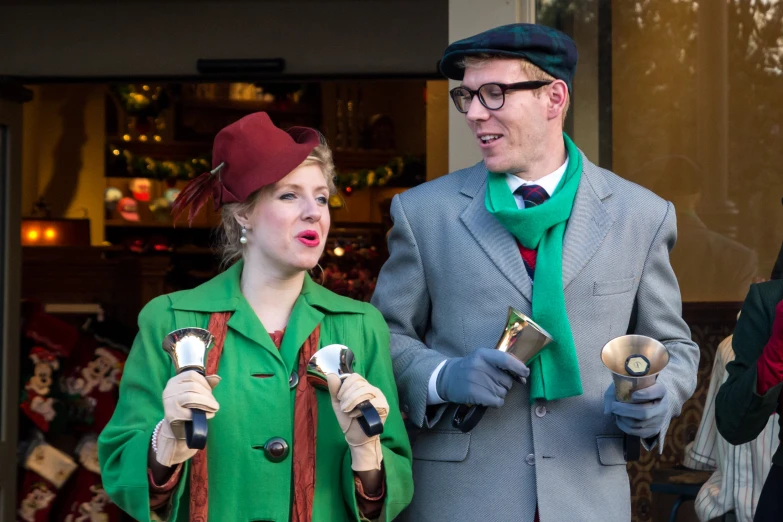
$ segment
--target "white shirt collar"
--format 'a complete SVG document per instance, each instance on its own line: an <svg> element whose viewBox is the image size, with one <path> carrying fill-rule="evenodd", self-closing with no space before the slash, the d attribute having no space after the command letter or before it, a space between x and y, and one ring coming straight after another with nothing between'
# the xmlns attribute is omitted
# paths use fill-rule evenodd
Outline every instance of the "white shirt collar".
<svg viewBox="0 0 783 522"><path fill-rule="evenodd" d="M533 184L541 186L545 190L550 197L559 184L568 166L569 160L567 156L565 162L557 169L553 172L535 181L527 181L513 174L506 174L506 181L512 193L518 188L523 185L528 185ZM520 195L515 197L520 208L524 208L524 203Z"/></svg>

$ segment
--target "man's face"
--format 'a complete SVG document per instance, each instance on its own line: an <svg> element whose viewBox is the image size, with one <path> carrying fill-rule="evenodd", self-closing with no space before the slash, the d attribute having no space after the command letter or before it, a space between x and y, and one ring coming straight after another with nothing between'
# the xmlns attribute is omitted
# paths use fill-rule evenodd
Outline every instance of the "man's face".
<svg viewBox="0 0 783 522"><path fill-rule="evenodd" d="M527 171L532 163L539 161L546 152L544 137L547 131L547 111L548 97L544 94L537 97L533 91L510 90L505 93L505 102L500 110L489 110L480 103L477 95L471 102L465 118L481 150L484 161L489 171L493 172L514 174ZM474 90L487 83L509 84L531 80L521 69L519 59L492 59L481 67L466 67L462 85Z"/></svg>

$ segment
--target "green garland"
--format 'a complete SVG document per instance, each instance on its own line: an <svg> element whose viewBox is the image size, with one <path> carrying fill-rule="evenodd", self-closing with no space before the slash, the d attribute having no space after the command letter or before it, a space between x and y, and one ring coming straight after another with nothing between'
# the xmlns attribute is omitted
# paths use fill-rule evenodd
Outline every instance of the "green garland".
<svg viewBox="0 0 783 522"><path fill-rule="evenodd" d="M189 180L211 169L211 159L207 156L200 157L185 161L157 160L148 156L142 156L134 154L128 150L110 144L107 153L108 175L120 175L131 177L152 178L162 180L168 179ZM373 169L366 169L345 173L336 173L334 180L335 185L339 190L348 192L374 186L385 186L392 180L400 176L408 165L421 162L421 158L411 157L395 157L386 164Z"/></svg>
<svg viewBox="0 0 783 522"><path fill-rule="evenodd" d="M362 169L348 173L336 173L334 180L336 187L340 190L351 192L351 191L374 186L385 186L392 180L400 176L408 165L421 162L420 158L399 156L393 158L386 164L373 169Z"/></svg>
<svg viewBox="0 0 783 522"><path fill-rule="evenodd" d="M107 163L109 167L107 175L124 175L130 177L152 178L162 180L170 179L185 180L190 180L211 169L211 160L207 157L200 157L185 161L157 160L147 156L135 155L126 149L122 150L115 146L109 146L107 154Z"/></svg>
<svg viewBox="0 0 783 522"><path fill-rule="evenodd" d="M167 91L159 86L152 88L147 85L143 85L139 91L134 84L123 84L121 85L112 85L111 89L121 103L128 116L145 117L156 117L165 109L170 105L170 98Z"/></svg>

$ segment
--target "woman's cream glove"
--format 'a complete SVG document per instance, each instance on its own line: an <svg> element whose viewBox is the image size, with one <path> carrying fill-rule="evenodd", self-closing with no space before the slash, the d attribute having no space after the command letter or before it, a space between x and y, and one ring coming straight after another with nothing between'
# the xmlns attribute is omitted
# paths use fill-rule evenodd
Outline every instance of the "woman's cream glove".
<svg viewBox="0 0 783 522"><path fill-rule="evenodd" d="M164 418L157 432L156 447L156 458L159 463L168 467L184 462L196 454L198 450L187 448L185 436L184 422L192 419L191 407L206 411L206 419L212 419L220 407L213 395L212 391L220 381L220 376L212 375L205 377L194 371L186 371L171 378L164 389L162 395L164 410Z"/></svg>
<svg viewBox="0 0 783 522"><path fill-rule="evenodd" d="M376 408L383 424L387 418L389 410L388 402L381 390L371 385L360 374L351 374L342 382L338 376L328 373L327 378L333 408L339 424L350 448L352 460L352 470L360 471L380 470L383 457L379 435L367 437L356 419L361 413L357 406L360 402L369 401Z"/></svg>

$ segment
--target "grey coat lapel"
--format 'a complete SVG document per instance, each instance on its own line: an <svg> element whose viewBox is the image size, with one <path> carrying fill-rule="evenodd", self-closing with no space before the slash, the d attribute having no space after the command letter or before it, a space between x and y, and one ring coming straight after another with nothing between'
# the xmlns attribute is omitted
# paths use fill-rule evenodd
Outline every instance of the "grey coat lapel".
<svg viewBox="0 0 783 522"><path fill-rule="evenodd" d="M566 288L586 265L596 252L614 220L602 201L611 195L611 190L599 168L591 162L582 153L583 172L575 199L574 204L564 237L563 252L563 287Z"/></svg>
<svg viewBox="0 0 783 522"><path fill-rule="evenodd" d="M468 230L498 268L526 299L532 303L532 286L525 268L515 240L510 232L505 229L499 221L486 210L485 203L486 180L487 172L483 162L481 162L470 168L470 172L461 190L462 194L472 198L460 217Z"/></svg>

